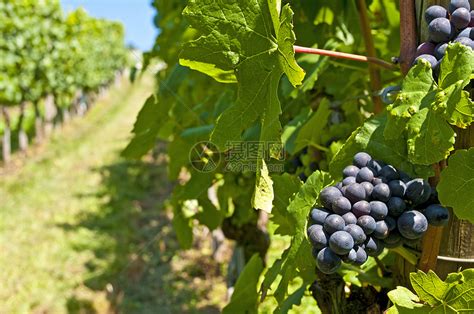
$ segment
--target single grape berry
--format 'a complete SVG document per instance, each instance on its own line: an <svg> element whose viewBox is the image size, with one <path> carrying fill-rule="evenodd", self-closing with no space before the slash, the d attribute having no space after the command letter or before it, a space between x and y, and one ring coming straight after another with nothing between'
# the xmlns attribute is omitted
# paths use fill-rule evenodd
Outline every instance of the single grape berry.
<svg viewBox="0 0 474 314"><path fill-rule="evenodd" d="M373 186L374 186L378 185L382 183L387 183L387 180L385 178L381 177L375 177L372 182Z"/></svg>
<svg viewBox="0 0 474 314"><path fill-rule="evenodd" d="M429 36L431 40L432 41L437 43L450 41L449 40L451 39L454 32L454 28L451 24L449 20L446 18L437 18L435 19L429 23L428 30Z"/></svg>
<svg viewBox="0 0 474 314"><path fill-rule="evenodd" d="M416 56L419 56L424 54L433 55L434 53L435 46L433 43L429 42L424 42L418 46L416 52ZM370 165L369 166L370 168Z"/></svg>
<svg viewBox="0 0 474 314"><path fill-rule="evenodd" d="M436 66L437 62L437 59L432 55L424 54L415 58L414 64L415 63L417 63L419 59L420 60L422 59L428 61L430 64L431 68L434 68Z"/></svg>
<svg viewBox="0 0 474 314"><path fill-rule="evenodd" d="M324 207L328 209L332 209L332 203L338 198L342 196L342 194L340 190L335 187L326 187L321 191L320 196L320 200Z"/></svg>
<svg viewBox="0 0 474 314"><path fill-rule="evenodd" d="M390 165L387 165L383 167L378 175L383 177L389 181L399 179L399 177L400 177L398 172L394 167Z"/></svg>
<svg viewBox="0 0 474 314"><path fill-rule="evenodd" d="M366 182L370 182L372 181L374 177L374 173L373 172L370 168L366 167L362 167L364 168L361 168L356 177L356 181L359 183Z"/></svg>
<svg viewBox="0 0 474 314"><path fill-rule="evenodd" d="M388 211L389 215L393 217L397 217L401 215L406 209L406 204L404 200L398 197L391 197L387 203Z"/></svg>
<svg viewBox="0 0 474 314"><path fill-rule="evenodd" d="M342 182L343 186L348 186L352 184L356 183L356 178L351 176L352 177L348 177L344 178Z"/></svg>
<svg viewBox="0 0 474 314"><path fill-rule="evenodd" d="M435 5L428 7L426 11L425 12L425 20L428 25L431 21L432 21L437 18L445 18L448 16L447 11L444 7L438 5Z"/></svg>
<svg viewBox="0 0 474 314"><path fill-rule="evenodd" d="M323 225L328 215L330 214L328 210L324 208L313 208L310 215L313 222L320 225Z"/></svg>
<svg viewBox="0 0 474 314"><path fill-rule="evenodd" d="M406 189L406 184L401 180L393 180L388 183L391 193L391 195L394 196L402 198L404 197Z"/></svg>
<svg viewBox="0 0 474 314"><path fill-rule="evenodd" d="M352 210L353 214L357 217L359 217L370 214L371 208L370 204L366 201L358 201L360 202L356 202L352 207Z"/></svg>
<svg viewBox="0 0 474 314"><path fill-rule="evenodd" d="M359 225L363 230L366 235L373 233L376 227L376 222L374 218L370 216L366 215L358 218L357 225Z"/></svg>
<svg viewBox="0 0 474 314"><path fill-rule="evenodd" d="M373 187L372 183L368 182L363 182L359 184L365 189L366 193L366 197L368 200L371 196L374 186Z"/></svg>
<svg viewBox="0 0 474 314"><path fill-rule="evenodd" d="M326 219L324 223L324 229L327 233L332 234L335 232L344 230L345 224L345 223L343 219L340 215L334 214L330 214Z"/></svg>
<svg viewBox="0 0 474 314"><path fill-rule="evenodd" d="M474 49L474 41L467 37L460 37L456 39L455 38L454 42L457 42L463 45L472 49Z"/></svg>
<svg viewBox="0 0 474 314"><path fill-rule="evenodd" d="M332 208L333 212L339 215L343 215L348 212L351 211L352 206L350 201L346 198L342 196L341 196L333 203Z"/></svg>
<svg viewBox="0 0 474 314"><path fill-rule="evenodd" d="M467 27L458 34L457 38L463 37L467 37L471 39L472 41L474 38L474 34L473 27ZM474 12L474 11L470 11L473 12Z"/></svg>
<svg viewBox="0 0 474 314"><path fill-rule="evenodd" d="M355 183L348 186L347 187L345 191L345 196L354 204L359 201L367 199L366 198L366 194L365 189L360 185L361 184Z"/></svg>
<svg viewBox="0 0 474 314"><path fill-rule="evenodd" d="M447 224L449 220L450 217L448 209L438 204L435 204L428 206L423 213L428 221L429 224L435 226L443 226Z"/></svg>
<svg viewBox="0 0 474 314"><path fill-rule="evenodd" d="M390 216L386 216L384 220L387 225L389 232L391 232L397 228L397 224L396 220L392 217Z"/></svg>
<svg viewBox="0 0 474 314"><path fill-rule="evenodd" d="M376 256L380 255L383 251L384 247L383 242L373 237L368 237L368 238L364 244L364 248L368 256Z"/></svg>
<svg viewBox="0 0 474 314"><path fill-rule="evenodd" d="M362 265L363 264L367 261L368 257L368 256L365 250L360 246L356 246L358 247L354 247L354 251L355 250L357 255L356 259L353 263L358 266Z"/></svg>
<svg viewBox="0 0 474 314"><path fill-rule="evenodd" d="M368 162L367 167L369 167L373 172L375 176L376 174L376 177L381 170L383 166L382 166L381 162L374 159L372 159Z"/></svg>
<svg viewBox="0 0 474 314"><path fill-rule="evenodd" d="M377 220L381 220L385 218L388 214L389 211L386 204L384 202L378 201L371 201L370 204L370 214L373 218Z"/></svg>
<svg viewBox="0 0 474 314"><path fill-rule="evenodd" d="M379 239L385 239L389 234L389 230L387 225L385 221L383 220L381 220L376 222L376 227L372 235L376 238Z"/></svg>
<svg viewBox="0 0 474 314"><path fill-rule="evenodd" d="M459 30L462 29L466 28L469 24L471 19L471 15L469 10L465 8L458 8L451 14L451 18L450 20L454 27Z"/></svg>
<svg viewBox="0 0 474 314"><path fill-rule="evenodd" d="M451 1L448 8L449 8L449 13L452 14L456 9L460 8L464 8L468 10L470 10L470 5L469 0L451 0Z"/></svg>
<svg viewBox="0 0 474 314"><path fill-rule="evenodd" d="M372 198L379 201L386 202L390 199L391 195L391 193L390 189L388 185L384 183L382 183L375 186L374 185L374 189L372 193Z"/></svg>
<svg viewBox="0 0 474 314"><path fill-rule="evenodd" d="M403 240L398 231L394 231L396 232L390 232L388 236L384 240L385 247L390 248L394 248L402 245L403 244Z"/></svg>
<svg viewBox="0 0 474 314"><path fill-rule="evenodd" d="M336 272L341 265L341 258L329 248L327 247L319 251L316 258L316 262L318 269L322 272L326 274L330 274Z"/></svg>
<svg viewBox="0 0 474 314"><path fill-rule="evenodd" d="M343 256L342 257L343 262L353 264L351 263L355 263L357 259L357 253L355 249L351 249L349 253Z"/></svg>
<svg viewBox="0 0 474 314"><path fill-rule="evenodd" d="M337 231L330 236L329 241L329 246L333 252L334 252L339 255L344 255L350 252L354 245L354 240L350 234L348 232L344 231Z"/></svg>
<svg viewBox="0 0 474 314"><path fill-rule="evenodd" d="M357 222L357 217L351 212L349 212L343 215L342 216L343 220L344 220L346 225L352 224L356 224Z"/></svg>
<svg viewBox="0 0 474 314"><path fill-rule="evenodd" d="M366 167L369 162L372 158L370 155L364 152L359 152L354 156L353 163L356 166L360 168Z"/></svg>
<svg viewBox="0 0 474 314"><path fill-rule="evenodd" d="M423 204L424 203L430 198L431 192L431 188L429 184L425 181L422 179L416 179L409 181L407 184L407 188L405 194L405 198L410 201L411 201L413 205Z"/></svg>
<svg viewBox="0 0 474 314"><path fill-rule="evenodd" d="M361 227L355 224L348 224L344 229L344 231L348 232L352 237L354 241L355 244L362 244L366 239L366 235Z"/></svg>
<svg viewBox="0 0 474 314"><path fill-rule="evenodd" d="M310 241L313 246L319 249L321 249L327 246L328 245L328 241L327 236L323 229L324 228L320 225L316 225L316 224L310 226L307 231L307 234Z"/></svg>
<svg viewBox="0 0 474 314"><path fill-rule="evenodd" d="M349 177L356 177L360 169L357 167L353 165L348 165L343 171L343 176L344 178Z"/></svg>
<svg viewBox="0 0 474 314"><path fill-rule="evenodd" d="M425 216L420 212L415 210L411 210L404 213L399 217L397 223L398 229L400 233L404 238L411 239L417 239L423 236L426 231L428 227L428 222Z"/></svg>

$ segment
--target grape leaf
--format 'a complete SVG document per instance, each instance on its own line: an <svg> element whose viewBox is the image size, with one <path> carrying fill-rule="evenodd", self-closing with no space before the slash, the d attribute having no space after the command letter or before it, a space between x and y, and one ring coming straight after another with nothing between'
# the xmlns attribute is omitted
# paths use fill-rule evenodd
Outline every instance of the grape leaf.
<svg viewBox="0 0 474 314"><path fill-rule="evenodd" d="M430 165L446 158L454 148L455 134L453 130L443 117L428 108L423 108L413 116L407 124L408 138L407 142L408 150L408 156L411 161L417 164Z"/></svg>
<svg viewBox="0 0 474 314"><path fill-rule="evenodd" d="M219 80L221 76L233 72L238 83L238 98L235 104L229 108L219 117L211 136L211 141L223 150L229 142L239 141L243 131L252 126L255 121L259 121L260 127L259 142L265 145L265 149L259 149L259 155L257 159L257 176L255 193L253 197L253 207L270 212L273 199L272 182L267 170L264 156L267 151L276 159L280 156L273 154L279 144L281 128L279 117L281 110L277 93L279 82L284 72L293 85L300 85L304 77L304 72L297 64L294 58L293 44L295 40L291 22L293 13L288 5L280 11L280 1L257 0L253 2L243 1L226 2L216 1L191 0L183 13L202 35L197 39L186 44L180 56L180 64L205 73Z"/></svg>
<svg viewBox="0 0 474 314"><path fill-rule="evenodd" d="M470 313L474 311L474 269L467 269L461 272L449 274L444 282L431 270L427 273L420 271L410 274L410 280L416 295L404 287L400 287L388 293L389 298L395 304L386 313L466 313Z"/></svg>
<svg viewBox="0 0 474 314"><path fill-rule="evenodd" d="M470 148L469 150L459 150L448 159L448 167L441 172L440 181L437 187L440 201L445 206L452 207L457 217L468 220L474 224L474 148Z"/></svg>
<svg viewBox="0 0 474 314"><path fill-rule="evenodd" d="M244 268L238 279L229 304L224 307L222 314L241 313L257 313L258 295L256 288L262 271L264 267L261 258L255 253Z"/></svg>
<svg viewBox="0 0 474 314"><path fill-rule="evenodd" d="M307 285L305 284L304 284L299 288L284 301L281 306L277 307L277 309L273 312L276 314L285 314L289 312L292 308L295 305L299 305L301 304L301 300L303 297L306 290Z"/></svg>
<svg viewBox="0 0 474 314"><path fill-rule="evenodd" d="M274 206L271 219L278 226L275 232L276 234L287 235L291 235L295 233L295 226L289 218L290 213L286 210L291 200L294 195L299 189L301 185L301 181L296 177L289 174L285 173L281 175L273 175L272 178L274 182L274 189L275 193Z"/></svg>
<svg viewBox="0 0 474 314"><path fill-rule="evenodd" d="M462 81L462 89L470 82L471 75L474 69L474 53L472 49L459 43L454 43L447 46L446 53L440 66L439 88L445 89L452 85Z"/></svg>

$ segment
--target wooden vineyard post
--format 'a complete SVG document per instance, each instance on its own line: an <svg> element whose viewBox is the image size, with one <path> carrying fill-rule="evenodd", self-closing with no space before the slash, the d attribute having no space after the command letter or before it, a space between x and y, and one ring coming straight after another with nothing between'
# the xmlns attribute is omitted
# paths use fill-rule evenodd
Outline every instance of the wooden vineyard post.
<svg viewBox="0 0 474 314"><path fill-rule="evenodd" d="M460 268L467 268L474 267L474 240L473 236L474 230L473 224L456 218L450 209L451 218L447 227L429 227L421 247L414 247L422 252L417 268L425 271L434 270L443 280L449 272L455 272ZM406 74L414 57L416 46L427 39L426 28L423 19L424 12L428 6L437 4L447 7L449 1L440 1L430 0L424 1L400 0L401 28L401 49L400 58L403 73ZM474 129L472 126L466 130L455 128L457 134L455 150L469 148L474 146ZM399 268L400 281L404 284L409 285L409 273L417 269L401 257L397 264ZM447 166L445 160L433 166L436 175L430 179L431 186L436 186L439 181L441 171Z"/></svg>

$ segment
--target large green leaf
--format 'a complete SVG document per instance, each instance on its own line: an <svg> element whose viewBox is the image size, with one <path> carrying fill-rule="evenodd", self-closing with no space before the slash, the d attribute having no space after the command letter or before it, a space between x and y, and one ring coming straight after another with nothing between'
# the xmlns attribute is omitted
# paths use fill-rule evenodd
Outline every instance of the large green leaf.
<svg viewBox="0 0 474 314"><path fill-rule="evenodd" d="M448 159L448 167L441 172L440 181L437 187L437 189L441 203L446 206L452 207L456 216L462 219L466 219L473 223L474 223L474 148L470 148L469 150L459 150Z"/></svg>
<svg viewBox="0 0 474 314"><path fill-rule="evenodd" d="M273 203L274 207L272 214L271 220L278 226L275 232L276 234L287 235L291 235L295 234L295 226L290 218L290 214L287 210L287 208L294 195L297 193L301 185L301 181L296 177L292 175L286 173L284 174L271 176L275 184L274 187L275 194L276 196Z"/></svg>
<svg viewBox="0 0 474 314"><path fill-rule="evenodd" d="M223 310L223 314L246 313L257 313L258 300L257 285L260 275L263 270L263 262L259 256L254 254L243 270L238 279L233 292L230 302Z"/></svg>

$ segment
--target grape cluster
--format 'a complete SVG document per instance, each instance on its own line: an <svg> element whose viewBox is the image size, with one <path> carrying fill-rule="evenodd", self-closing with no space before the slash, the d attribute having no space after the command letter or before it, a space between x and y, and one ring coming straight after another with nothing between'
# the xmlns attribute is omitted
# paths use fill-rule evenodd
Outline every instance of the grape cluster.
<svg viewBox="0 0 474 314"><path fill-rule="evenodd" d="M428 224L439 226L445 225L449 219L449 213L447 209L438 204L436 193L424 179L411 179L408 175L392 166L374 159L368 153L360 152L354 156L353 164L346 167L343 171L343 180L334 186L324 188L319 195L319 200L322 207L313 208L310 215L312 223L307 230L308 237L313 247L313 255L316 259L319 270L328 274L337 271L342 262L361 265L367 260L368 256L378 256L385 248L394 248L421 238L428 228Z"/></svg>
<svg viewBox="0 0 474 314"><path fill-rule="evenodd" d="M470 4L468 0L451 0L448 10L441 6L435 5L428 7L425 13L425 20L428 25L429 41L420 44L417 49L415 62L420 59L424 59L430 63L435 75L439 73L439 66L446 52L447 47L450 42L458 42L474 50L474 31L472 28L474 25L474 11L470 11Z"/></svg>

